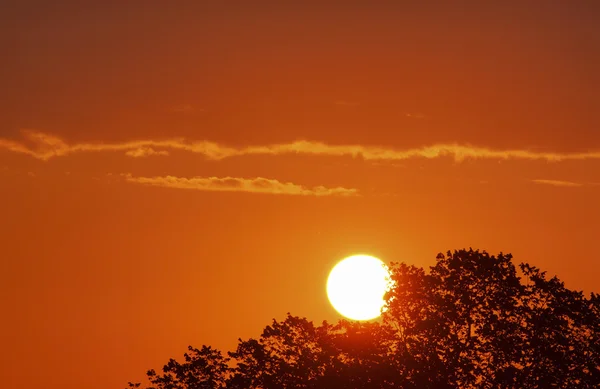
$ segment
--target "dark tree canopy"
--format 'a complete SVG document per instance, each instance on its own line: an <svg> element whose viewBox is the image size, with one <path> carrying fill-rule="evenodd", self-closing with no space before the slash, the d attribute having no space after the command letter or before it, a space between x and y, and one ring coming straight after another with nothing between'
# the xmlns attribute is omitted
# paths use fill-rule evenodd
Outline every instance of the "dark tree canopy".
<svg viewBox="0 0 600 389"><path fill-rule="evenodd" d="M148 371L149 389L195 389L216 388L257 389L302 388L308 389L335 388L469 389L474 388L524 389L561 388L600 388L600 296L593 293L587 298L582 292L569 290L557 277L548 278L544 272L527 264L514 265L510 254L491 255L470 249L438 254L436 265L427 270L400 263L391 264L392 287L386 296L386 307L379 322L357 322L342 320L335 325L325 322L317 326L306 319L290 315L283 321L273 321L257 339L240 340L236 350L224 356L220 351L204 346L200 350L190 347L182 362L171 359L160 372ZM128 383L130 388L142 388L141 384Z"/></svg>

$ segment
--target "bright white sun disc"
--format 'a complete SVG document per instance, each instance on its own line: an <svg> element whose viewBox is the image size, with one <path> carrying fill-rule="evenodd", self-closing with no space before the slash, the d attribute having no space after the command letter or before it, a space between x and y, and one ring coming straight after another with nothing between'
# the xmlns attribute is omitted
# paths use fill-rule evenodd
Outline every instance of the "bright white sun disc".
<svg viewBox="0 0 600 389"><path fill-rule="evenodd" d="M366 255L355 255L346 258L339 262L330 272L327 282L327 295L332 305L341 315L354 320L370 320L379 316L384 303L384 295L388 288L389 274L388 270L384 263L377 258Z"/></svg>

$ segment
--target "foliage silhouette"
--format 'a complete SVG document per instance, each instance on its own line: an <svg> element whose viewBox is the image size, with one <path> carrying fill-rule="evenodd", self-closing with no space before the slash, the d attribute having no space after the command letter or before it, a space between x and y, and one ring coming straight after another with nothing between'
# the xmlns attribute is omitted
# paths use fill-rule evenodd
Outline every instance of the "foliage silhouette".
<svg viewBox="0 0 600 389"><path fill-rule="evenodd" d="M237 348L226 357L219 351L206 346L199 350L191 347L181 363L171 359L160 374L151 369L147 374L150 384L146 389L219 389L332 388L375 389L392 388L415 389L455 389L488 388L515 389L570 388L600 388L600 296L593 293L587 298L582 292L569 290L557 277L547 278L545 272L527 264L514 265L510 254L493 255L470 249L438 254L436 265L427 270L400 263L391 263L391 287L386 296L386 306L379 322L357 322L341 320L335 325L325 322L317 326L305 318L288 315L284 321L273 321L257 339L239 340ZM129 383L129 388L141 388L141 383Z"/></svg>

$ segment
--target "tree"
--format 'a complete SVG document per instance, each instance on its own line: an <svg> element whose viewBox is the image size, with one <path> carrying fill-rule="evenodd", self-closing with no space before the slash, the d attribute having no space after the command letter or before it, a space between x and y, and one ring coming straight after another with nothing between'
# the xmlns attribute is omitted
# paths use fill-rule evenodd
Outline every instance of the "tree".
<svg viewBox="0 0 600 389"><path fill-rule="evenodd" d="M343 320L334 326L324 322L320 327L305 319L289 315L282 323L274 320L272 324L266 327L259 339L240 340L236 351L229 354L238 363L231 371L230 388L259 388L263 389L278 388L385 388L386 378L394 372L389 367L385 345L389 337L385 335L385 328L376 323L366 323L350 322Z"/></svg>
<svg viewBox="0 0 600 389"><path fill-rule="evenodd" d="M188 349L189 353L184 353L184 362L180 363L174 359L170 359L168 363L162 369L163 373L159 374L153 369L148 371L147 375L151 385L146 389L222 389L226 387L226 382L229 373L228 358L223 357L221 352L208 346L203 346L200 350L189 346ZM129 383L129 388L136 388L141 385L138 383Z"/></svg>
<svg viewBox="0 0 600 389"><path fill-rule="evenodd" d="M386 296L386 305L380 322L357 322L341 320L335 325L325 322L317 326L305 318L288 315L284 321L273 321L257 339L240 340L236 349L225 357L218 351L206 346L199 350L190 347L183 364L172 359L163 367L163 375L149 370L150 389L244 388L249 389L294 388L318 389L322 388L385 389L392 388L415 389L443 389L500 388L504 389L579 388L600 388L600 296L594 293L588 298L582 292L569 290L557 277L547 278L545 273L527 264L514 265L510 254L491 255L470 249L439 254L435 265L427 270L400 263L390 264L392 286ZM141 385L130 383L130 389Z"/></svg>
<svg viewBox="0 0 600 389"><path fill-rule="evenodd" d="M387 296L388 310L383 314L385 323L396 328L399 334L397 350L404 350L402 357L412 362L411 376L418 387L485 388L590 388L599 386L598 334L597 295L588 300L581 292L568 290L558 278L546 279L545 273L525 263L519 266L526 283L522 282L510 254L494 256L474 250L463 250L438 255L436 264L427 275L423 270L401 264L392 266L393 287Z"/></svg>
<svg viewBox="0 0 600 389"><path fill-rule="evenodd" d="M503 369L510 369L515 345L521 340L515 331L519 328L519 296L524 292L510 255L491 256L484 252L462 250L437 256L437 263L427 275L422 269L394 264L392 270L393 286L387 297L388 309L384 314L384 321L397 329L400 334L398 349L403 351L402 357L411 361L415 367L411 373L417 387L449 387L472 388L485 386L498 387L504 375Z"/></svg>

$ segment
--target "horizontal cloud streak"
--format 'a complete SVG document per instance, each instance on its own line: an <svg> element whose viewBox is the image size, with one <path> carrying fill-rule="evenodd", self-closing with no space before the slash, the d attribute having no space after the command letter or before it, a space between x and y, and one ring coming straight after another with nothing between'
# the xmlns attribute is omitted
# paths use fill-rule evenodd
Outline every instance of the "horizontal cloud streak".
<svg viewBox="0 0 600 389"><path fill-rule="evenodd" d="M194 177L190 178L170 176L140 177L135 177L129 174L122 175L128 182L152 186L182 189L187 189L205 191L243 192L309 196L354 196L358 195L358 190L351 188L345 188L341 187L331 188L320 186L309 188L289 182L281 182L277 180L259 177L253 178L223 177Z"/></svg>
<svg viewBox="0 0 600 389"><path fill-rule="evenodd" d="M538 179L534 179L533 182L538 184L542 184L555 186L564 187L579 187L583 186L583 184L569 181L556 180Z"/></svg>
<svg viewBox="0 0 600 389"><path fill-rule="evenodd" d="M0 138L0 149L4 149L12 152L26 154L30 155L34 157L39 158L39 156L33 151L29 149L24 145L20 143L5 139Z"/></svg>
<svg viewBox="0 0 600 389"><path fill-rule="evenodd" d="M156 155L164 156L168 156L169 152L165 150L157 151L151 148L147 147L143 147L136 149L127 151L125 154L128 156L136 158L140 158L145 157Z"/></svg>
<svg viewBox="0 0 600 389"><path fill-rule="evenodd" d="M199 154L209 159L218 160L237 156L258 155L278 155L291 154L321 156L347 156L374 161L389 161L419 158L434 159L448 157L460 162L466 159L519 160L536 160L556 162L570 160L600 160L600 151L580 152L571 153L565 152L541 152L522 149L511 149L501 150L470 145L448 144L439 144L403 150L383 147L358 145L332 145L324 143L304 140L285 143L257 146L239 147L231 147L208 141L191 141L181 138L161 140L139 140L115 143L68 143L62 139L48 134L32 131L24 131L25 138L32 146L5 139L0 139L0 147L13 152L26 154L42 160L84 152L123 152L132 157L156 155L167 155L169 151L184 151Z"/></svg>

